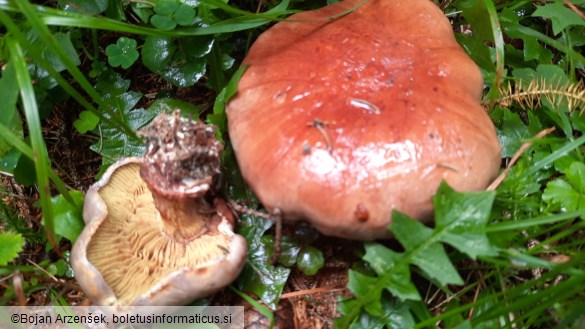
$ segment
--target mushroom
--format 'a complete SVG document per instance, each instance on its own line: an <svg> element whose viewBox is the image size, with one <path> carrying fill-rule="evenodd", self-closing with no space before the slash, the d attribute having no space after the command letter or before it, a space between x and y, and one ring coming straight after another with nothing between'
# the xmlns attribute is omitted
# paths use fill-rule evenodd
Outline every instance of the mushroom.
<svg viewBox="0 0 585 329"><path fill-rule="evenodd" d="M394 209L420 220L430 220L433 211L432 198L443 179L458 191L472 191L484 189L500 167L500 148L493 124L480 104L483 82L479 69L458 44L448 20L432 2L427 0L347 0L323 8L294 15L263 33L253 45L242 64L249 66L238 83L237 94L227 105L230 138L243 176L268 210L280 209L284 220L306 219L324 234L353 239L367 240L390 237L389 227Z"/></svg>
<svg viewBox="0 0 585 329"><path fill-rule="evenodd" d="M88 297L95 303L101 305L179 305L209 295L223 288L237 277L246 260L247 246L244 238L233 233L234 217L224 201L212 194L219 174L222 145L216 141L214 128L201 123L181 118L177 110L173 115L160 114L147 129L139 132L147 137L147 149L144 158L126 158L110 166L101 179L88 190L85 198L83 214L86 226L72 249L72 265L77 280Z"/></svg>

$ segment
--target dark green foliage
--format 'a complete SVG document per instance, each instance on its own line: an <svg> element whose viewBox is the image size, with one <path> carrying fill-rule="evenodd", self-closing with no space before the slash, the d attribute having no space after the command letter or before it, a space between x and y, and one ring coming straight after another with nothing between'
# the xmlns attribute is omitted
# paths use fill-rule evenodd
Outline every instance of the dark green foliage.
<svg viewBox="0 0 585 329"><path fill-rule="evenodd" d="M281 294L290 272L288 268L281 266L269 264L270 262L274 248L273 241L267 237L264 239L264 233L269 229L272 224L271 222L250 216L244 215L241 219L240 233L245 237L248 243L248 261L238 279L238 286L240 290L248 291L253 293L264 301L265 304L272 309L276 309Z"/></svg>
<svg viewBox="0 0 585 329"><path fill-rule="evenodd" d="M178 87L187 87L192 86L203 77L206 71L206 61L203 57L211 51L214 42L214 38L204 37L195 37L182 39L180 42L171 38L153 37L147 37L142 50L142 54L144 65L154 72L158 73L168 81Z"/></svg>
<svg viewBox="0 0 585 329"><path fill-rule="evenodd" d="M377 243L367 243L364 258L376 273L374 277L350 270L348 287L354 294L356 300L342 301L348 305L343 312L344 316L336 322L342 327L348 327L360 313L361 307L373 317L385 317L382 302L382 294L387 291L401 301L421 301L421 295L411 280L411 266L416 266L431 280L441 286L452 284L461 285L463 281L447 255L442 244L448 244L475 260L478 256L493 256L497 254L487 238L485 231L495 192L457 193L443 182L434 198L436 222L434 230L398 212L394 212L390 229L404 249L404 252L397 252Z"/></svg>
<svg viewBox="0 0 585 329"><path fill-rule="evenodd" d="M108 63L113 67L122 67L123 69L127 69L137 60L139 56L136 48L137 44L136 40L124 37L120 37L117 42L106 47L106 53L108 56Z"/></svg>

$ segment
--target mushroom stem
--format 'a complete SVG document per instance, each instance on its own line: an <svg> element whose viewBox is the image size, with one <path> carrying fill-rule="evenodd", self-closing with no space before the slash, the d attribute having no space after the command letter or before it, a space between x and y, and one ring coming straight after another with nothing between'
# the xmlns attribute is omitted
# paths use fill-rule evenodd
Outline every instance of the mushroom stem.
<svg viewBox="0 0 585 329"><path fill-rule="evenodd" d="M184 240L189 241L202 235L207 232L207 228L206 224L208 216L212 209L208 202L203 198L199 197L193 198L186 197L176 198L168 197L152 192L155 206L159 212L164 225L164 232L177 240Z"/></svg>
<svg viewBox="0 0 585 329"><path fill-rule="evenodd" d="M181 239L189 241L205 233L207 228L208 215L213 212L213 207L207 202L206 197L220 173L220 160L223 147L221 143L216 140L215 128L200 122L180 117L179 111L175 111L172 115L160 114L149 127L138 132L139 134L147 137L146 150L140 171L140 175L147 185L152 194L157 209L160 213L164 226L165 233Z"/></svg>

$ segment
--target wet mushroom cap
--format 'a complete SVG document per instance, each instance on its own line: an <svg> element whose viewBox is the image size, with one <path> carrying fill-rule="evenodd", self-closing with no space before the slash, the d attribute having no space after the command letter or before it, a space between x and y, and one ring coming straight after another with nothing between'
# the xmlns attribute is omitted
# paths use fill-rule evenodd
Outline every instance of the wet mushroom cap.
<svg viewBox="0 0 585 329"><path fill-rule="evenodd" d="M236 278L245 262L247 246L244 238L232 232L233 218L229 212L219 213L210 219L205 234L186 240L166 233L158 211L154 206L153 197L140 175L141 159L129 158L112 165L100 180L87 191L84 207L85 229L77 240L72 252L72 265L78 282L90 299L97 305L180 305L211 294L223 288Z"/></svg>
<svg viewBox="0 0 585 329"><path fill-rule="evenodd" d="M392 211L398 210L418 219L427 219L433 214L431 198L443 179L460 192L484 189L497 172L500 164L500 148L492 122L480 105L483 83L480 71L455 40L450 23L439 9L429 0L348 0L320 9L291 16L289 21L279 23L261 35L251 48L243 63L249 66L239 82L236 96L228 104L229 133L242 174L267 209L279 208L286 219L306 219L325 234L354 239L371 239L387 237ZM336 19L330 18L352 9L356 10Z"/></svg>

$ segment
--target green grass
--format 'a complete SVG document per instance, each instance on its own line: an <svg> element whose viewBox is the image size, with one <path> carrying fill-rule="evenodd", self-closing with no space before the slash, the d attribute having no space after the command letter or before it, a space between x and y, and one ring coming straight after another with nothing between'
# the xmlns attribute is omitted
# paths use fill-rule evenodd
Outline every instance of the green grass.
<svg viewBox="0 0 585 329"><path fill-rule="evenodd" d="M339 302L340 317L334 321L339 328L585 328L585 164L585 95L583 91L585 34L584 0L541 2L526 1L457 0L441 2L456 31L471 27L472 34L455 33L458 41L481 68L485 83L484 103L495 123L505 159L509 160L524 142L532 142L494 192L461 194L443 186L436 201L437 214L450 214L449 218L438 217L434 228L426 227L402 216L390 228L403 248L400 252L379 243L364 243L361 265L350 270L348 288L354 297ZM45 129L52 108L69 104L66 110L78 119L73 124L77 133L93 143L90 148L102 157L101 171L120 157L141 155L143 142L134 134L158 113L176 107L219 126L221 135L226 135L224 104L234 92L238 77L244 72L238 67L251 41L269 25L297 11L326 5L326 0L267 2L261 12L256 13L256 2L203 0L196 6L174 3L170 8L181 15L170 16L152 7L162 1L146 2L55 0L43 6L27 1L0 1L0 97L3 106L0 118L0 172L35 190L44 225L26 226L15 210L1 204L0 249L9 251L0 258L0 279L23 275L26 296L45 290L59 303L67 303L50 277L71 278L66 251L84 223L81 218L82 194L66 185L47 149ZM272 309L278 304L286 280L300 253L310 250L314 255L313 241L299 242L287 237L283 246L286 266L269 264L273 243L268 220L243 215L239 231L247 238L251 252L245 270L231 291L243 298L250 291ZM231 198L254 207L257 202L238 174L229 146L225 155L226 183ZM153 96L138 91L135 72L153 72L167 91ZM194 87L217 96L210 103L190 104L181 101L172 92ZM34 266L25 251L32 246L54 253L52 259L40 259ZM0 304L14 304L17 297L11 285L5 285ZM477 240L475 249L456 244L446 236ZM555 131L539 140L531 138L544 129L554 127ZM468 220L476 224L461 232L452 228ZM267 308L252 300L261 313L269 315ZM437 268L430 267L428 258L439 259ZM321 266L309 264L311 271ZM12 196L2 191L7 201Z"/></svg>

